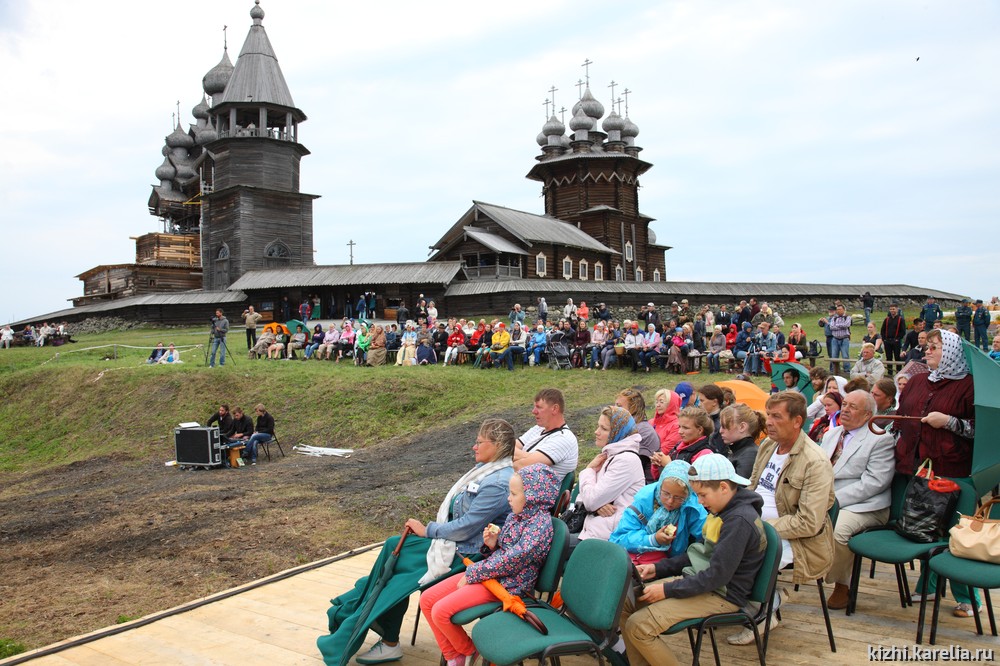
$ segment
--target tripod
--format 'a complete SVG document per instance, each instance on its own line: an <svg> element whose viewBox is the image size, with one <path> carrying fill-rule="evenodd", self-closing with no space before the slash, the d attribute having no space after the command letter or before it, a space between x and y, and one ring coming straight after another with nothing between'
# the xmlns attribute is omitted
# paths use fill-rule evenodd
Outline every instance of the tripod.
<svg viewBox="0 0 1000 666"><path fill-rule="evenodd" d="M213 341L217 339L220 341L220 345L222 349L221 354L222 358L229 357L235 367L235 357L231 354L226 341L226 336L222 336L217 338L214 334L214 327L209 334L209 339L204 352L204 365L209 366L209 359L210 351Z"/></svg>

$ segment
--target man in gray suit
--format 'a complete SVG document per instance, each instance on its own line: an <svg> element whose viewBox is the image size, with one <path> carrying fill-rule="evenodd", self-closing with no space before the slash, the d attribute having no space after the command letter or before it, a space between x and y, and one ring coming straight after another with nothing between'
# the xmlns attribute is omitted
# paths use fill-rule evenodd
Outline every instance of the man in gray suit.
<svg viewBox="0 0 1000 666"><path fill-rule="evenodd" d="M834 562L827 579L836 585L827 603L830 609L844 609L848 604L850 578L853 556L847 544L851 536L869 527L883 525L887 522L891 500L890 488L894 472L894 440L890 434L876 435L868 429L867 423L877 409L873 396L868 392L857 390L844 396L839 426L830 429L823 438L821 446L833 465L835 495L840 506L840 512L834 532Z"/></svg>

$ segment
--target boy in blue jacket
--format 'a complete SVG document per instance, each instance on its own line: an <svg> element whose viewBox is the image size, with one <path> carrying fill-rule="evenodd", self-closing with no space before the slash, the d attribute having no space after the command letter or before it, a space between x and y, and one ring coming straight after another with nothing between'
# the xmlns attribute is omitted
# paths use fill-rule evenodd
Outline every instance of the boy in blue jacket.
<svg viewBox="0 0 1000 666"><path fill-rule="evenodd" d="M673 666L680 663L660 634L677 622L718 613L733 612L747 605L750 593L766 552L766 537L760 516L763 501L759 495L746 489L749 480L736 474L733 464L721 454L710 454L695 461L690 472L691 484L700 502L710 513L703 526L704 542L692 543L685 553L656 563L636 566L643 580L654 580L636 602L626 601L621 620L622 634L630 666Z"/></svg>

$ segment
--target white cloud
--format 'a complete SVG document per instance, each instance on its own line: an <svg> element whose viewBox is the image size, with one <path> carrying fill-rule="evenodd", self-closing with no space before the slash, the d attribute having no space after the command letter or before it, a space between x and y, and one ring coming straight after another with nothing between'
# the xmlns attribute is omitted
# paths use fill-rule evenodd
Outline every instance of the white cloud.
<svg viewBox="0 0 1000 666"><path fill-rule="evenodd" d="M323 196L315 204L317 262L346 262L346 240L354 237L358 261L415 261L476 199L541 212L540 185L522 178L534 163L547 90L554 82L558 106L572 106L583 59L590 57L593 92L608 109L611 78L633 91L630 104L644 158L656 166L642 178L641 209L653 217L660 242L676 247L667 254L671 279L831 281L835 256L846 281L899 282L984 294L1000 281L997 258L981 240L992 236L1000 208L994 187L1000 175L1000 82L991 70L1000 53L995 37L1000 11L993 3L847 2L823 5L767 0L732 3L675 2L633 6L591 2L433 3L262 2L266 26L294 98L310 119L300 128L303 143L313 152L302 163L302 190ZM0 226L11 246L0 273L5 284L24 284L25 293L8 290L0 297L0 318L27 316L59 308L81 288L72 276L97 264L129 260L133 236L160 228L145 206L177 99L185 128L200 97L200 77L219 60L224 23L234 61L249 27L250 0L178 1L168 5L108 0L83 5L65 0L0 4L0 68L11 96L0 132ZM780 274L766 258L791 238L813 243L809 261ZM932 248L956 255L960 271L928 271L908 258L934 255ZM847 252L852 241L873 235L872 251ZM944 243L931 240L935 229L948 236Z"/></svg>

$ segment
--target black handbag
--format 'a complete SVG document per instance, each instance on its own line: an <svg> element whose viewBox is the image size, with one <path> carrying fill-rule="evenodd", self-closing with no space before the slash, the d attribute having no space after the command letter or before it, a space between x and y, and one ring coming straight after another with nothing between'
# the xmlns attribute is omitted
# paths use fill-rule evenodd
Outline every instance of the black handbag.
<svg viewBox="0 0 1000 666"><path fill-rule="evenodd" d="M588 513L581 502L577 503L568 507L559 517L562 521L566 523L569 533L574 534L578 534L582 531L584 523Z"/></svg>
<svg viewBox="0 0 1000 666"><path fill-rule="evenodd" d="M919 467L907 487L901 513L895 527L896 532L909 540L920 543L929 543L943 541L947 538L947 528L950 517L954 514L961 490L957 484L950 480L934 476L930 459L926 459Z"/></svg>

